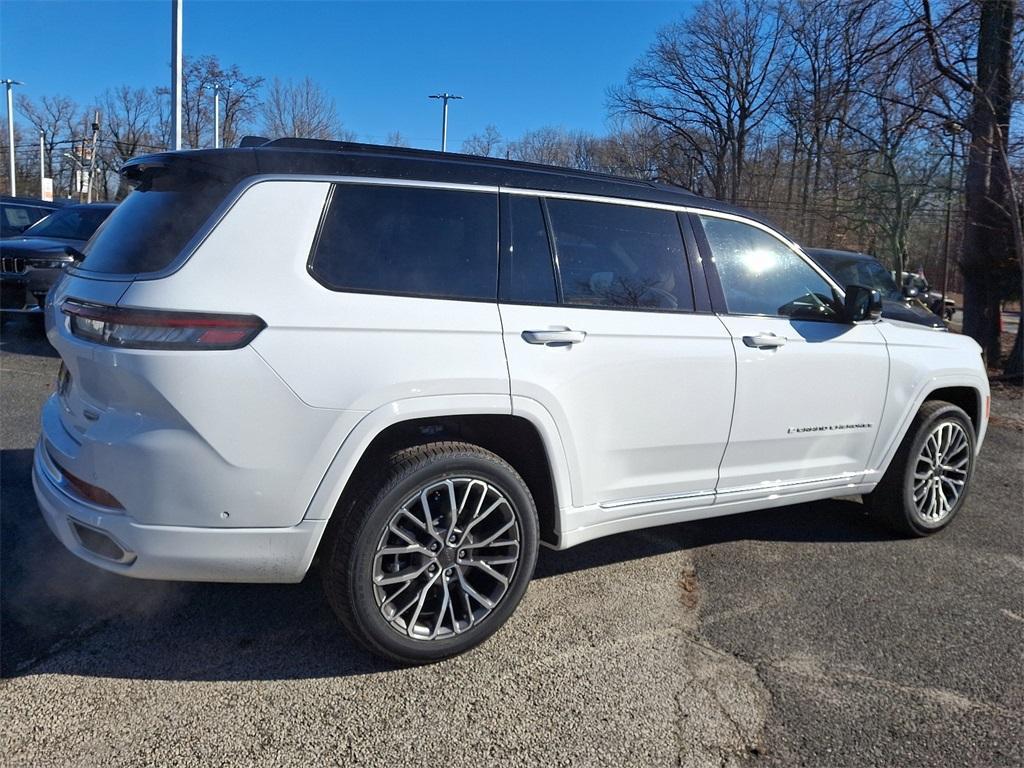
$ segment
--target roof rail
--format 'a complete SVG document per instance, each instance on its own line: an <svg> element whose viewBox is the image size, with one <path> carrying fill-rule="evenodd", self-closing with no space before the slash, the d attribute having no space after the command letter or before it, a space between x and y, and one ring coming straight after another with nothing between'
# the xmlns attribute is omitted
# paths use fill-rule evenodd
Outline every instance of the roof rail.
<svg viewBox="0 0 1024 768"><path fill-rule="evenodd" d="M433 150L354 142L289 137L265 140L260 137L245 137L241 146L256 147L262 149L288 149L328 152L348 152L416 158L483 165L494 165L526 169L539 172L565 174L610 180L645 187L654 186L649 180L626 177L608 173L508 159ZM675 193L694 194L681 188L674 188Z"/></svg>

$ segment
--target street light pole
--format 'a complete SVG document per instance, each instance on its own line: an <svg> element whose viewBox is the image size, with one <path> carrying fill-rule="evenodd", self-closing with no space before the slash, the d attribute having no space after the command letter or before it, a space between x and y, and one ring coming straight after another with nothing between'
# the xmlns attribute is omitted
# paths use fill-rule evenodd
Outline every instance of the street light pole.
<svg viewBox="0 0 1024 768"><path fill-rule="evenodd" d="M92 136L90 160L90 165L88 177L88 187L87 202L92 204L95 171L98 136L100 127L100 114L98 110L95 113L94 120L92 124Z"/></svg>
<svg viewBox="0 0 1024 768"><path fill-rule="evenodd" d="M951 220L954 173L956 154L956 136L964 130L963 126L953 120L948 120L943 123L943 129L950 134L950 151L945 219L942 294L942 312L945 313L945 304L948 286L950 247Z"/></svg>
<svg viewBox="0 0 1024 768"><path fill-rule="evenodd" d="M220 108L219 83L215 83L213 86L214 92L214 148L220 148L221 144L220 135Z"/></svg>
<svg viewBox="0 0 1024 768"><path fill-rule="evenodd" d="M39 164L40 186L40 199L44 199L44 190L43 190L45 175L45 150L44 135L43 130L39 132L40 151Z"/></svg>
<svg viewBox="0 0 1024 768"><path fill-rule="evenodd" d="M180 150L182 143L182 6L183 0L172 0L172 33L171 48L172 57L171 112L173 150Z"/></svg>
<svg viewBox="0 0 1024 768"><path fill-rule="evenodd" d="M13 106L13 86L18 85L23 85L24 83L10 79L5 79L0 82L4 83L6 87L9 157L9 170L10 196L16 196L16 181L15 158L14 135Z"/></svg>
<svg viewBox="0 0 1024 768"><path fill-rule="evenodd" d="M428 96L432 99L441 99L443 103L442 130L442 136L441 151L446 153L447 139L448 113L448 100L460 100L464 97L458 95L450 94L446 92Z"/></svg>

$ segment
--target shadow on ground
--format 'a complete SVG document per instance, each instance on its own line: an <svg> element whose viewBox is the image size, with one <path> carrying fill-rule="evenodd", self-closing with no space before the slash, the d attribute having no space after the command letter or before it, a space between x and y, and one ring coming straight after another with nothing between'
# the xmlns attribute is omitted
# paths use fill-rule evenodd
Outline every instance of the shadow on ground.
<svg viewBox="0 0 1024 768"><path fill-rule="evenodd" d="M131 679L208 680L282 680L368 674L393 668L355 646L326 605L315 570L299 585L251 585L148 582L109 574L82 562L67 553L46 527L36 507L29 477L32 457L29 449L2 452L3 493L2 540L2 675L19 676L43 671ZM853 542L885 539L886 535L864 519L860 503L837 500L621 534L561 552L541 549L535 579L557 578L568 573L736 539L800 542Z"/></svg>
<svg viewBox="0 0 1024 768"><path fill-rule="evenodd" d="M9 353L39 357L57 358L58 354L47 340L42 317L38 315L16 315L3 318L0 328L0 351Z"/></svg>

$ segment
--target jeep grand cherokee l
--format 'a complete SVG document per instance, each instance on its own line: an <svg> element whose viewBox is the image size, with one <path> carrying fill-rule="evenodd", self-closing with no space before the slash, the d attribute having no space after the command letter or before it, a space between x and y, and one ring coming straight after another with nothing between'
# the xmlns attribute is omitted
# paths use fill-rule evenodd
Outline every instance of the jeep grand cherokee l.
<svg viewBox="0 0 1024 768"><path fill-rule="evenodd" d="M743 210L650 183L519 163L413 150L292 139L244 148L155 155L129 161L122 173L135 187L51 293L46 314L49 338L64 362L56 393L45 403L34 467L36 495L52 532L76 555L108 570L139 578L297 583L317 556L328 602L353 635L374 652L411 664L441 659L481 643L507 619L526 590L541 541L557 550L620 531L861 493L871 509L904 535L921 536L943 529L961 510L987 424L989 389L977 345L963 336L879 320L879 293L853 284L844 291L785 235Z"/></svg>

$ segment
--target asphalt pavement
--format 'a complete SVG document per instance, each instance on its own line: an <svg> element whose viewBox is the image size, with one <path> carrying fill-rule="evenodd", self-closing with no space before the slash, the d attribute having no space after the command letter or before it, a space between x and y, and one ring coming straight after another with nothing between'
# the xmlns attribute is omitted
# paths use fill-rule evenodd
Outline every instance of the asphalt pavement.
<svg viewBox="0 0 1024 768"><path fill-rule="evenodd" d="M425 668L403 669L376 660L354 646L326 607L314 574L297 586L146 583L107 574L69 556L44 526L33 499L29 474L39 406L51 390L58 363L38 329L19 319L4 325L0 343L2 532L0 570L0 766L272 765L859 766L1021 766L1024 761L1024 418L1019 390L1000 389L993 401L993 422L968 504L950 529L927 540L897 540L865 518L857 500L835 500L620 535L561 552L542 551L534 581L517 613L492 641L464 656Z"/></svg>

